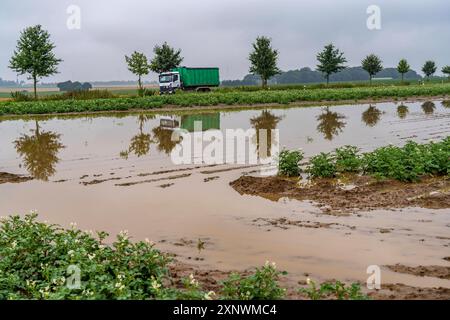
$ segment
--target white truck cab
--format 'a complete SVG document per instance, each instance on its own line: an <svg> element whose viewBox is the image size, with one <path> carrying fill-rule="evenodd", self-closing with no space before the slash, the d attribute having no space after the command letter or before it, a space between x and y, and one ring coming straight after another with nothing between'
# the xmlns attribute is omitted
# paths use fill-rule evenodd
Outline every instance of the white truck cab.
<svg viewBox="0 0 450 320"><path fill-rule="evenodd" d="M181 83L180 76L179 72L166 72L161 74L160 73L159 80L160 92L163 93L173 93L177 90L181 88Z"/></svg>

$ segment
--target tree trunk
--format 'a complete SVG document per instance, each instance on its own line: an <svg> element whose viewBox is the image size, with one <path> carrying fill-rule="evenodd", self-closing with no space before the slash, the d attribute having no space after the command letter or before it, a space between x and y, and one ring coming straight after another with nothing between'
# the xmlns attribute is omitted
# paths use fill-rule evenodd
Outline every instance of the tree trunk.
<svg viewBox="0 0 450 320"><path fill-rule="evenodd" d="M139 93L138 91L139 95L142 95L143 94L142 89L141 76L139 75L138 81Z"/></svg>
<svg viewBox="0 0 450 320"><path fill-rule="evenodd" d="M262 79L262 87L265 89L267 86L267 79L263 78Z"/></svg>
<svg viewBox="0 0 450 320"><path fill-rule="evenodd" d="M404 79L404 73L402 73L401 76L402 80L401 80L403 83Z"/></svg>
<svg viewBox="0 0 450 320"><path fill-rule="evenodd" d="M369 77L370 87L372 84L372 75L369 75Z"/></svg>
<svg viewBox="0 0 450 320"><path fill-rule="evenodd" d="M329 74L327 74L326 79L327 87L329 84Z"/></svg>
<svg viewBox="0 0 450 320"><path fill-rule="evenodd" d="M37 99L37 81L36 76L33 76L34 88L34 97L36 101Z"/></svg>

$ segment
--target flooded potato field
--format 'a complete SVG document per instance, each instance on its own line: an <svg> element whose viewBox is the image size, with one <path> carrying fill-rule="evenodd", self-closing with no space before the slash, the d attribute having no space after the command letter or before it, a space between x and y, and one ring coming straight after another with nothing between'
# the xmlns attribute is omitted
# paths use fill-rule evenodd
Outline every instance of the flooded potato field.
<svg viewBox="0 0 450 320"><path fill-rule="evenodd" d="M450 288L450 278L446 277L425 277L409 272L399 272L393 265L429 266L434 265L449 266L450 246L450 209L430 209L417 207L363 211L338 216L326 214L312 202L281 198L276 201L252 195L242 195L229 185L243 175L261 175L260 165L194 163L179 165L173 163L171 153L178 144L171 139L175 127L192 132L195 121L202 121L202 130L251 129L278 129L280 148L302 148L307 158L317 153L330 151L339 146L354 145L366 152L387 144L402 145L408 140L423 142L445 138L450 134L450 103L446 101L416 101L418 102L288 108L228 110L218 112L211 110L181 114L131 113L44 117L0 118L0 215L21 214L37 209L41 219L68 227L73 221L82 230L104 230L114 235L124 229L135 239L150 239L162 250L175 254L179 260L206 270L241 270L261 265L268 259L299 279L307 274L315 278L366 281L368 265L379 265L382 270L382 282L424 287L437 286Z"/></svg>

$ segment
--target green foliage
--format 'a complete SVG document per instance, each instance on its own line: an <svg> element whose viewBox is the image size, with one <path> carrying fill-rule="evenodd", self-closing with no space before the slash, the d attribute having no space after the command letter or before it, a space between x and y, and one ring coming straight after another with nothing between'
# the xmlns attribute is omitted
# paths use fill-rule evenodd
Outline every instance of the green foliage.
<svg viewBox="0 0 450 320"><path fill-rule="evenodd" d="M307 170L311 177L316 178L331 178L336 176L337 170L335 160L332 154L323 152L315 156L311 157L308 168Z"/></svg>
<svg viewBox="0 0 450 320"><path fill-rule="evenodd" d="M223 283L222 296L223 299L232 300L279 300L283 298L286 290L280 287L277 281L280 275L285 274L276 270L275 264L271 264L266 262L265 266L256 269L256 271L252 275L245 277L235 273L230 275Z"/></svg>
<svg viewBox="0 0 450 320"><path fill-rule="evenodd" d="M364 173L373 175L378 178L391 178L403 181L417 181L421 176L428 175L445 175L450 173L450 136L440 142L432 142L428 144L418 144L412 141L408 141L404 147L388 146L379 148L369 153L364 154L363 159L363 169Z"/></svg>
<svg viewBox="0 0 450 320"><path fill-rule="evenodd" d="M354 283L349 286L339 281L334 282L336 283L327 282L323 283L318 287L314 281L309 280L309 288L301 288L298 292L305 294L312 300L319 300L328 299L332 298L340 300L366 300L370 298L368 296L361 292L361 288L358 283Z"/></svg>
<svg viewBox="0 0 450 320"><path fill-rule="evenodd" d="M280 152L278 159L278 174L289 177L294 176L299 176L300 172L301 172L299 164L303 157L303 152L299 150L295 150L291 151L285 149Z"/></svg>
<svg viewBox="0 0 450 320"><path fill-rule="evenodd" d="M37 214L31 213L22 218L18 215L0 219L0 295L0 300L11 299L68 299L82 300L95 299L182 299L209 300L215 298L249 300L280 299L284 297L285 290L280 287L277 281L279 276L286 273L276 271L275 264L267 264L245 277L233 273L225 280L218 296L213 292L205 292L192 274L181 281L181 287L174 282L168 269L169 258L154 247L149 241L131 242L126 232L121 232L110 245L104 244L108 234L104 232L97 232L95 236L92 232L77 230L74 225L68 230L57 225L37 222ZM78 268L80 282L74 281L74 272Z"/></svg>
<svg viewBox="0 0 450 320"><path fill-rule="evenodd" d="M62 60L56 58L53 52L55 45L50 40L50 35L47 31L42 29L41 25L35 25L37 26L29 27L22 31L12 58L10 60L10 68L20 74L29 74L34 83L34 87L35 99L37 99L36 83L40 78L49 76L57 73L57 66Z"/></svg>
<svg viewBox="0 0 450 320"><path fill-rule="evenodd" d="M428 78L436 72L437 68L434 61L430 61L430 59L428 62L427 60L422 68L422 71L426 76Z"/></svg>
<svg viewBox="0 0 450 320"><path fill-rule="evenodd" d="M371 54L362 60L362 68L369 73L370 82L372 81L372 77L383 69L382 62L380 58L374 54Z"/></svg>
<svg viewBox="0 0 450 320"><path fill-rule="evenodd" d="M167 274L167 258L163 255L150 244L145 242L132 243L125 233L120 233L110 247L102 243L108 234L99 232L95 238L91 233L78 230L74 228L67 230L55 225L49 225L37 222L35 214L30 214L23 219L18 216L11 216L1 222L0 234L0 299L145 299L159 296L155 288L155 283L161 283L161 278ZM79 289L71 289L65 284L71 274L67 271L70 265L75 266L80 270L81 281Z"/></svg>
<svg viewBox="0 0 450 320"><path fill-rule="evenodd" d="M25 92L15 91L16 92L11 92L11 97L14 101L18 102L23 101L31 101L32 99L32 98L29 94Z"/></svg>
<svg viewBox="0 0 450 320"><path fill-rule="evenodd" d="M197 106L212 106L221 104L228 105L246 105L276 103L285 104L300 101L328 101L372 99L376 98L395 97L400 98L414 96L432 96L450 94L450 83L427 86L418 85L412 86L361 87L357 88L329 89L307 89L273 90L242 92L236 91L229 92L193 93L187 93L171 95L155 95L143 97L120 97L112 99L75 100L18 102L8 101L0 101L0 114L34 114L80 112L107 111L117 111L137 109L152 109L162 107L166 105L174 105L182 107Z"/></svg>
<svg viewBox="0 0 450 320"><path fill-rule="evenodd" d="M325 46L323 51L317 54L317 59L319 63L317 66L317 70L321 72L325 75L327 81L327 85L329 82L329 78L331 74L336 73L346 68L343 64L347 62L346 58L344 57L342 52L340 52L338 48L335 48L333 44L330 44Z"/></svg>
<svg viewBox="0 0 450 320"><path fill-rule="evenodd" d="M183 60L183 57L181 57L181 49L176 50L168 45L166 41L160 46L155 46L153 51L155 55L150 64L150 69L154 72L159 74L160 73L170 71L170 70L179 66Z"/></svg>
<svg viewBox="0 0 450 320"><path fill-rule="evenodd" d="M271 39L263 36L256 38L256 41L252 44L253 50L249 55L249 60L251 64L250 69L250 73L257 74L261 77L262 82L262 86L265 88L267 85L267 80L280 72L277 66L278 55L278 51L272 48L271 43Z"/></svg>
<svg viewBox="0 0 450 320"><path fill-rule="evenodd" d="M125 59L128 66L128 70L134 74L138 76L138 88L140 92L140 94L143 89L142 82L142 76L147 75L150 71L150 66L146 57L145 54L134 51L131 56L132 57L125 56Z"/></svg>
<svg viewBox="0 0 450 320"><path fill-rule="evenodd" d="M404 79L404 74L406 73L410 70L410 66L407 61L406 59L401 59L397 67L397 71L401 74L402 82Z"/></svg>
<svg viewBox="0 0 450 320"><path fill-rule="evenodd" d="M361 155L360 157L359 153L359 149L354 146L344 146L335 150L335 154L336 168L337 172L360 172L362 163Z"/></svg>
<svg viewBox="0 0 450 320"><path fill-rule="evenodd" d="M447 75L447 77L450 77L450 65L449 65L442 67L442 71L441 69L442 73L443 73Z"/></svg>
<svg viewBox="0 0 450 320"><path fill-rule="evenodd" d="M417 181L423 176L428 175L433 176L450 175L450 136L439 142L432 142L425 144L419 144L410 140L402 147L389 145L361 155L357 147L353 146L345 146L337 149L332 153L321 153L312 157L306 170L312 178L333 178L339 174L346 173L368 174L380 179L394 179L406 182ZM283 150L285 154L289 154L287 150Z"/></svg>
<svg viewBox="0 0 450 320"><path fill-rule="evenodd" d="M55 94L42 97L40 100L46 101L59 100L81 100L104 99L111 99L115 97L111 91L105 89L103 90L83 90L71 91L65 92L61 94Z"/></svg>

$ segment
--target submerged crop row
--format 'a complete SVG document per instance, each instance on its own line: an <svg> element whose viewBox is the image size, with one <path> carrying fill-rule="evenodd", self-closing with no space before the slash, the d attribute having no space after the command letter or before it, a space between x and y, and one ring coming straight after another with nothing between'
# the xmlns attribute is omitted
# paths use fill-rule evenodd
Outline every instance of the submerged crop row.
<svg viewBox="0 0 450 320"><path fill-rule="evenodd" d="M286 176L298 176L303 169L311 178L332 178L344 173L350 173L370 175L382 179L386 178L404 181L416 181L422 177L427 175L432 176L450 175L450 137L446 137L443 141L420 144L409 140L403 147L399 147L391 145L378 148L372 152L360 153L357 147L353 146L345 146L334 150L336 151L329 153L321 153L312 157L306 167L302 168L300 162L303 158L302 152L297 150L291 151L287 150L283 150L280 154L278 162L279 174Z"/></svg>
<svg viewBox="0 0 450 320"><path fill-rule="evenodd" d="M174 279L171 275L169 264L171 260L167 255L154 248L153 244L148 241L132 243L126 233L120 233L110 246L103 243L108 234L99 231L95 237L91 232L80 231L74 227L65 230L61 226L37 222L37 214L33 213L24 217L12 216L0 219L0 299L143 299L217 299L250 300L283 299L287 291L278 284L279 276L285 273L277 271L274 263L267 263L246 277L234 272L220 284L217 292L203 290L198 280L192 275L183 279ZM315 282L309 281L309 286L298 291L311 299L333 298L338 299L366 299L358 284L353 284L349 287L339 281L335 283L325 283L316 288Z"/></svg>
<svg viewBox="0 0 450 320"><path fill-rule="evenodd" d="M182 107L197 106L231 105L276 104L285 104L295 102L308 101L312 102L319 101L330 101L390 98L401 98L415 96L427 96L446 95L450 94L450 83L445 84L406 86L345 88L335 89L303 89L281 90L269 90L253 92L231 92L191 93L168 95L159 95L144 97L116 98L112 99L76 100L32 101L16 102L10 101L0 103L0 115L13 114L37 114L83 112L106 111L119 111L137 109L152 109L167 106L178 106Z"/></svg>

